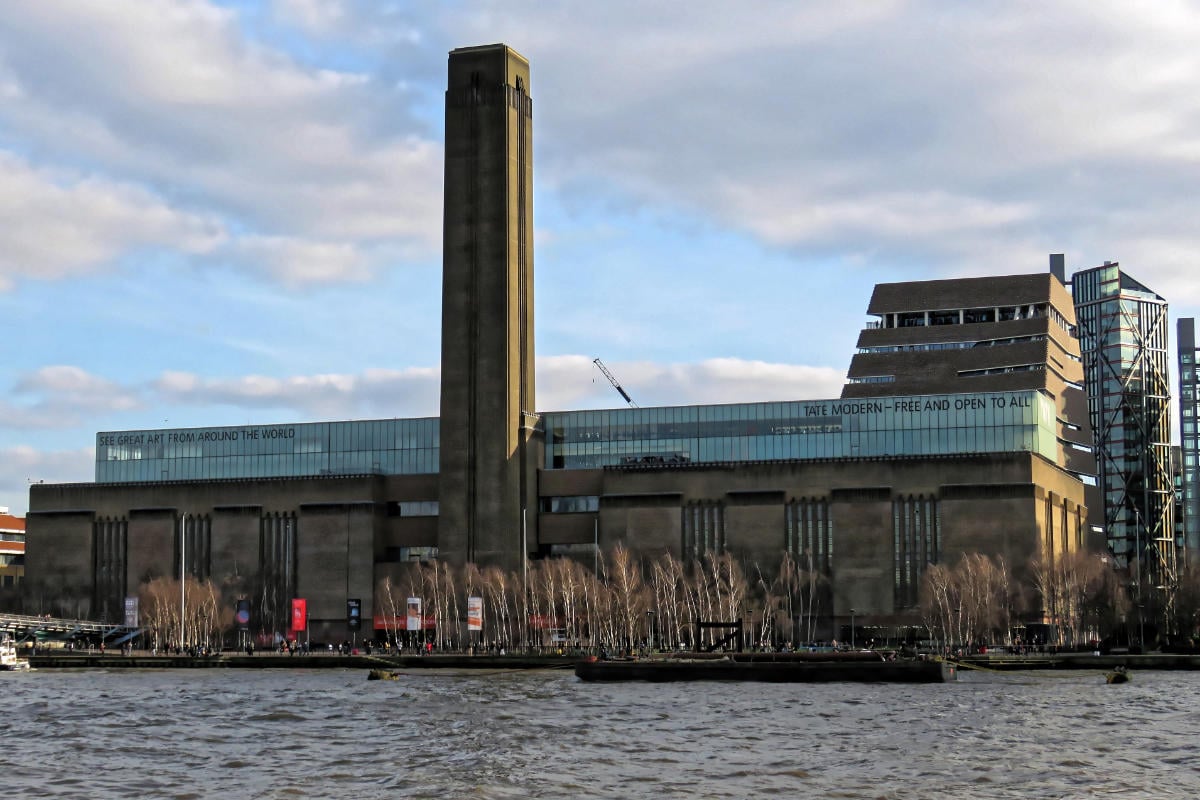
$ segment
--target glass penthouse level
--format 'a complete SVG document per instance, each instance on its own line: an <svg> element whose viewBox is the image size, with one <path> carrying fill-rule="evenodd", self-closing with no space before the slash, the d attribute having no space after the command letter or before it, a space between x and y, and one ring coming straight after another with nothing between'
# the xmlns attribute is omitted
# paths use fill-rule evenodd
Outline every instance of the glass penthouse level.
<svg viewBox="0 0 1200 800"><path fill-rule="evenodd" d="M1054 401L1043 391L1023 391L583 411L541 413L546 469L578 469L715 462L945 455L994 452L1036 452L1053 461L1056 456ZM438 471L439 421L435 418L333 422L283 425L105 432L97 434L96 483L369 474L430 474Z"/></svg>

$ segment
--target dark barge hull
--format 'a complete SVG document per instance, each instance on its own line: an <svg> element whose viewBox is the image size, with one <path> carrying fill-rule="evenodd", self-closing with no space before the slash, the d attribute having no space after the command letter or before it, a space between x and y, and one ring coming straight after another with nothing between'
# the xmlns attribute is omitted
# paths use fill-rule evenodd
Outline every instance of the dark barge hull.
<svg viewBox="0 0 1200 800"><path fill-rule="evenodd" d="M911 660L881 661L852 660L840 661L800 661L668 660L598 661L579 661L575 668L576 677L588 682L619 681L674 682L679 681L737 681L814 683L821 682L852 682L943 683L957 680L957 668L948 662Z"/></svg>

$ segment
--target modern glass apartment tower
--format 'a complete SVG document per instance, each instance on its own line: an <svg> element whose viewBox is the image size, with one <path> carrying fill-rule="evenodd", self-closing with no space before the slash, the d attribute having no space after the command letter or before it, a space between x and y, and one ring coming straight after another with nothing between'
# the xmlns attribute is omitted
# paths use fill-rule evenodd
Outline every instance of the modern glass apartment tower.
<svg viewBox="0 0 1200 800"><path fill-rule="evenodd" d="M1200 374L1197 370L1197 350L1195 334L1195 322L1193 318L1180 318L1177 323L1177 343L1181 417L1182 499L1183 545L1188 561L1193 563L1200 555L1200 459L1200 434L1197 429L1200 406Z"/></svg>
<svg viewBox="0 0 1200 800"><path fill-rule="evenodd" d="M529 63L524 57L503 44L455 49L449 55L446 101L439 500L438 544L442 558L456 564L470 562L511 566L524 541L537 541L525 528L526 511L536 508L536 468L528 442L536 426L534 386L532 102L529 93Z"/></svg>
<svg viewBox="0 0 1200 800"><path fill-rule="evenodd" d="M1174 528L1174 490L1170 458L1170 394L1168 364L1167 301L1121 270L1115 261L1103 265L1073 274L1072 286L1092 422L1097 444L1098 478L1102 497L1104 525L1109 547L1120 569L1139 561L1139 588L1172 584L1177 567Z"/></svg>

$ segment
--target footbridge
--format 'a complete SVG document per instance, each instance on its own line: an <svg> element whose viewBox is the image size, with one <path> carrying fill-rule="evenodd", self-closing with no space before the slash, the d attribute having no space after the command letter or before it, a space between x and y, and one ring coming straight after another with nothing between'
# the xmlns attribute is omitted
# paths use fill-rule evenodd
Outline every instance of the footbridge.
<svg viewBox="0 0 1200 800"><path fill-rule="evenodd" d="M0 638L10 637L19 642L60 641L86 641L113 646L120 646L132 640L141 632L140 628L88 620L65 619L42 616L0 614Z"/></svg>

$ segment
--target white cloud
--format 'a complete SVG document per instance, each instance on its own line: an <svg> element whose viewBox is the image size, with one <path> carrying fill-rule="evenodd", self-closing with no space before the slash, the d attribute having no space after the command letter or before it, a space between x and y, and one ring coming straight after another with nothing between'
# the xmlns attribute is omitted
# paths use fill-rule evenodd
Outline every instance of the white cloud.
<svg viewBox="0 0 1200 800"><path fill-rule="evenodd" d="M83 274L104 266L128 250L144 247L167 247L193 253L210 252L224 239L221 226L210 218L175 210L141 188L96 177L80 175L64 170L35 169L10 153L0 152L0 289L9 288L16 278L54 279Z"/></svg>
<svg viewBox="0 0 1200 800"><path fill-rule="evenodd" d="M190 373L176 372L165 373L153 385L162 401L172 404L194 406L225 405L250 409L291 409L304 414L326 419L380 417L437 416L439 387L438 369L413 368L405 370L369 369L360 374L325 374L279 378L257 375L229 378L208 379Z"/></svg>
<svg viewBox="0 0 1200 800"><path fill-rule="evenodd" d="M352 243L342 242L315 241L295 238L253 236L240 239L234 249L238 258L251 267L262 271L286 284L325 283L367 279L371 273L368 256Z"/></svg>
<svg viewBox="0 0 1200 800"><path fill-rule="evenodd" d="M1174 220L1195 218L1200 167L1200 99L1193 90L1200 71L1200 8L1188 3L1168 2L1149 15L1138 4L957 5L933 2L850 4L842 10L775 1L741 5L693 2L685 15L618 0L600 5L526 14L533 6L489 3L468 21L455 20L474 37L506 38L532 59L540 129L539 182L570 194L624 198L631 217L645 208L675 208L805 255L853 255L875 265L906 264L942 275L983 274L1044 261L1044 253L1067 249L1071 262L1094 264L1103 258L1142 259L1143 252L1119 251L1143 209L1157 220L1137 239L1175 241ZM1191 229L1179 244L1200 251L1200 232ZM1158 264L1148 264L1150 283L1160 274Z"/></svg>
<svg viewBox="0 0 1200 800"><path fill-rule="evenodd" d="M268 259L266 273L290 283L362 278L371 271L360 259L368 242L403 243L403 254L429 260L439 247L441 152L428 104L440 96L444 50L504 39L533 59L541 188L624 202L627 208L674 209L749 233L771 246L874 263L921 263L941 273L987 272L1079 242L1069 256L1081 263L1143 255L1115 250L1124 242L1154 243L1171 217L1192 217L1200 157L1200 100L1192 90L1200 70L1200 10L1185 2L1163 2L1150 15L1132 3L959 7L935 2L886 2L817 7L786 2L690 3L687 14L625 0L562 9L519 0L474 3L468 8L413 8L351 0L275 0L234 10L198 0L85 2L32 3L0 24L0 117L15 134L36 142L40 159L99 163L122 185L144 183L166 206L202 209L257 242L291 243L293 272ZM1161 223L1133 237L1123 220L1144 207ZM88 251L66 250L62 264L90 263ZM1200 235L1190 231L1178 244L1200 248Z"/></svg>
<svg viewBox="0 0 1200 800"><path fill-rule="evenodd" d="M94 479L95 448L60 451L42 451L27 445L0 448L0 505L8 505L12 514L23 517L28 511L29 488L31 484L43 483L47 484L88 482Z"/></svg>
<svg viewBox="0 0 1200 800"><path fill-rule="evenodd" d="M276 15L283 20L291 23L314 35L320 36L334 30L338 30L347 23L349 15L346 5L342 0L271 0L271 4Z"/></svg>
<svg viewBox="0 0 1200 800"><path fill-rule="evenodd" d="M0 106L0 122L19 136L35 142L39 160L92 163L122 185L144 185L146 191L223 219L236 233L279 241L312 238L307 249L381 241L397 241L427 257L440 246L441 150L406 106L414 101L402 89L373 83L370 74L308 66L277 48L247 39L237 13L199 0L61 2L31 5L0 23L0 85L11 100ZM312 261L292 259L299 271L272 272L293 283L304 281ZM79 251L67 264L85 263L120 249L114 241L107 251Z"/></svg>
<svg viewBox="0 0 1200 800"><path fill-rule="evenodd" d="M80 368L68 365L56 365L44 367L17 377L12 390L17 402L0 401L0 427L19 430L35 428L40 429L65 429L79 424L85 418L94 415L136 410L142 406L138 388L124 387L113 381L91 374Z"/></svg>
<svg viewBox="0 0 1200 800"><path fill-rule="evenodd" d="M377 0L268 0L273 16L280 24L300 30L317 41L348 41L360 46L385 46L398 45L408 48L423 41L423 23L428 15L437 9L432 5L397 3L382 3Z"/></svg>

